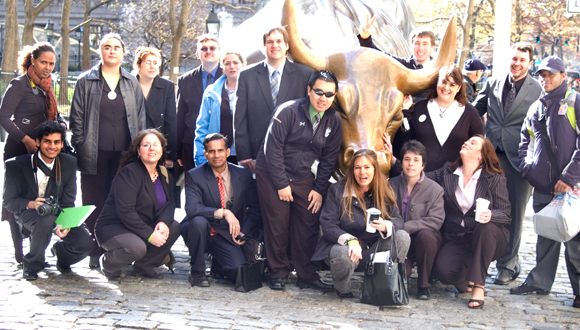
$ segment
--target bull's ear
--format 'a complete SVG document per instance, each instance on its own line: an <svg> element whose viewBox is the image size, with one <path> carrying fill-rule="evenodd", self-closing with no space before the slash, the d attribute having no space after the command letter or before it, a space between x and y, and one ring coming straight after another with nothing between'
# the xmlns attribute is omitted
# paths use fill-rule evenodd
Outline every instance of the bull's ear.
<svg viewBox="0 0 580 330"><path fill-rule="evenodd" d="M456 17L455 15L450 18L446 31L439 48L439 53L435 61L426 64L424 69L418 70L412 70L405 68L396 71L394 80L398 90L405 94L410 94L412 95L427 90L430 86L437 78L441 68L448 65L453 65L455 57L456 45L456 34L457 30L456 23Z"/></svg>

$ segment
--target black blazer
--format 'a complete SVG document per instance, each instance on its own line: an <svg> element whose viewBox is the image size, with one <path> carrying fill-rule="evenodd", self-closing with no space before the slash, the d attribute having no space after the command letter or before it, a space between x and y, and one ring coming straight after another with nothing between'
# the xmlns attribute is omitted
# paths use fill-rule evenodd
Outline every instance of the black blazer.
<svg viewBox="0 0 580 330"><path fill-rule="evenodd" d="M166 223L169 228L174 220L174 209L173 179L164 167L158 166L159 180L161 181L166 197L166 203L161 209L157 210L158 201L154 185L146 168L140 160L128 164L119 170L114 179L106 202L95 224L95 234L97 241L101 244L118 235L126 233L133 233L139 236L146 242L153 232L157 223L161 221Z"/></svg>
<svg viewBox="0 0 580 330"><path fill-rule="evenodd" d="M221 208L221 202L217 180L208 162L204 164L191 170L186 173L186 200L185 207L187 218L192 219L197 216L202 216L206 218L217 232L228 240L232 239L229 229L229 225L225 219L214 219L214 211ZM230 163L227 163L231 179L231 183L233 191L233 204L229 208L240 222L241 232L252 237L254 232L261 224L261 218L260 205L258 199L257 190L255 181L250 170Z"/></svg>
<svg viewBox="0 0 580 330"><path fill-rule="evenodd" d="M236 106L234 110L234 137L236 152L238 160L253 159L257 158L259 148L264 140L268 126L275 109L272 98L270 84L270 79L266 61L262 61L246 69L239 74ZM306 97L308 80L313 70L307 66L286 60L280 83L277 105L280 105L287 101Z"/></svg>
<svg viewBox="0 0 580 330"><path fill-rule="evenodd" d="M169 157L168 158L175 161L176 157L177 124L176 113L175 88L174 82L156 76L153 81L151 88L145 102L146 110L146 128L158 128L166 137L168 144L167 149Z"/></svg>
<svg viewBox="0 0 580 330"><path fill-rule="evenodd" d="M509 240L509 231L505 226L510 224L511 220L511 206L508 197L508 191L506 185L506 179L503 175L497 174L490 174L483 170L478 180L474 199L474 203L467 213L464 215L455 196L455 193L458 186L458 176L454 174L450 162L448 162L440 170L425 173L428 177L437 182L443 187L444 191L445 219L443 227L444 241L452 241L461 242L465 235L473 232L475 228L480 223L475 221L475 200L478 198L483 198L490 201L489 209L491 210L492 214L490 223L501 227L508 240ZM462 221L464 221L464 227L460 226Z"/></svg>
<svg viewBox="0 0 580 330"><path fill-rule="evenodd" d="M3 201L3 206L10 212L14 213L17 218L20 214L26 210L28 202L35 200L38 196L38 186L32 166L31 153L9 159L5 163L5 177ZM61 189L59 201L62 207L74 207L74 203L76 198L76 178L77 162L75 157L60 153L59 157L61 165ZM54 177L51 177L48 183L45 196L52 196L57 197L57 188Z"/></svg>
<svg viewBox="0 0 580 330"><path fill-rule="evenodd" d="M179 78L177 83L178 87L177 92L177 141L176 146L177 150L177 158L181 160L181 151L184 143L189 144L193 146L195 136L196 122L200 109L204 92L202 78L202 65L190 71ZM214 81L222 75L222 68L218 67Z"/></svg>

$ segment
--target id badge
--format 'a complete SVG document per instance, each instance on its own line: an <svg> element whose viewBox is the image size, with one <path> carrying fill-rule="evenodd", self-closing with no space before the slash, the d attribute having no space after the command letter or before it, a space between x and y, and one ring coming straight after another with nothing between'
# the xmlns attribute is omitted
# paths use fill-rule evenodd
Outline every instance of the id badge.
<svg viewBox="0 0 580 330"><path fill-rule="evenodd" d="M566 115L567 109L567 105L565 104L561 104L558 111L558 115Z"/></svg>

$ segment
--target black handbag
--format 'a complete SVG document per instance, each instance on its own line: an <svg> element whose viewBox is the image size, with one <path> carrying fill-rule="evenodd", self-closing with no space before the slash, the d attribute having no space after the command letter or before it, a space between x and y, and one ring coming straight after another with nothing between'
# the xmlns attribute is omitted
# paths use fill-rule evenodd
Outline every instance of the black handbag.
<svg viewBox="0 0 580 330"><path fill-rule="evenodd" d="M241 292L248 292L262 287L262 276L265 266L264 262L265 258L265 254L264 243L258 240L248 237L243 237L242 239L246 241L242 248L245 258L247 262L239 266L235 286L235 290Z"/></svg>
<svg viewBox="0 0 580 330"><path fill-rule="evenodd" d="M405 263L398 260L393 260L396 256L396 247L394 233L391 237L391 242L390 257L386 263L373 263L378 251L383 251L379 248L385 240L379 238L375 251L370 262L367 262L365 270L363 286L361 294L361 302L367 304L378 306L395 306L408 305L409 301L407 287L407 280Z"/></svg>
<svg viewBox="0 0 580 330"><path fill-rule="evenodd" d="M262 281L263 261L259 261L257 262L247 262L239 266L237 276L235 287L235 290L239 292L248 292L262 287Z"/></svg>

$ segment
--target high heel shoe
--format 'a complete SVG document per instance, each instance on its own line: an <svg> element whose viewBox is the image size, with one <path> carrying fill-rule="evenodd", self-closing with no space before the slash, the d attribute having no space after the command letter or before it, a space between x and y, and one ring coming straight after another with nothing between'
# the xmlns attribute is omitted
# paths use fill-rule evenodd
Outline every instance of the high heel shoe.
<svg viewBox="0 0 580 330"><path fill-rule="evenodd" d="M484 304L484 300L474 299L470 299L468 304L468 306L471 309L482 309L482 308ZM474 284L472 289L476 289L474 288L481 289L483 292L485 298L485 291L483 286L476 285ZM473 303L477 303L478 305L473 306L469 305L469 304Z"/></svg>

